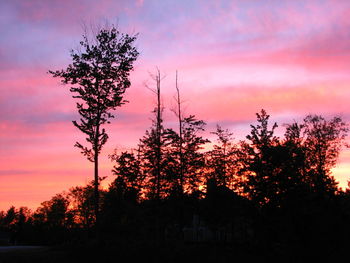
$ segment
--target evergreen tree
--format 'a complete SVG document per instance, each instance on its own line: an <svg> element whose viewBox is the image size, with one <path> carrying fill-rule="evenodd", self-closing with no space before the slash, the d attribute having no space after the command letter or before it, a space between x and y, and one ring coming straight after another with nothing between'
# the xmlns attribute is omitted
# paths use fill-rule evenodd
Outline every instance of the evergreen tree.
<svg viewBox="0 0 350 263"><path fill-rule="evenodd" d="M170 167L168 151L169 139L168 135L170 131L166 129L166 131L161 124L160 134L157 130L157 127L155 123L150 129L146 131L145 135L140 139L139 148L139 154L140 154L142 170L144 174L144 183L145 191L147 198L154 199L159 199L164 197L168 195L169 185L170 182L165 178L169 175L169 171Z"/></svg>
<svg viewBox="0 0 350 263"><path fill-rule="evenodd" d="M217 144L213 145L213 149L207 153L207 173L209 178L214 180L218 186L223 186L231 188L233 187L233 182L234 176L237 171L237 165L236 154L237 148L233 141L232 134L229 130L225 130L221 128L221 126L217 125L216 131L211 133L217 135Z"/></svg>
<svg viewBox="0 0 350 263"><path fill-rule="evenodd" d="M256 114L257 116L258 126L251 125L251 130L250 135L245 136L250 142L241 141L239 156L240 160L239 181L237 186L244 195L248 195L252 200L261 205L268 203L278 190L277 191L277 186L274 182L276 167L272 165L273 160L272 159L274 147L279 144L278 138L274 135L274 131L277 126L276 122L269 130L268 124L269 116L264 109L261 112Z"/></svg>
<svg viewBox="0 0 350 263"><path fill-rule="evenodd" d="M199 186L203 185L205 161L205 156L203 150L206 143L210 142L209 140L202 137L199 133L204 131L205 122L201 120L196 119L194 115L189 115L191 116L183 118L183 132L182 130L183 138L182 140L183 144L183 156L184 184L184 188L185 192L194 194L200 190Z"/></svg>
<svg viewBox="0 0 350 263"><path fill-rule="evenodd" d="M115 176L117 176L113 184L116 188L120 186L123 190L124 194L128 194L132 196L133 199L138 200L141 194L144 181L144 174L141 168L141 163L140 159L132 152L128 152L124 151L119 154L114 154L111 158L116 164L112 171Z"/></svg>
<svg viewBox="0 0 350 263"><path fill-rule="evenodd" d="M156 105L153 111L155 117L152 121L152 127L148 130L146 132L145 136L140 140L139 147L139 152L141 157L143 161L143 168L145 171L146 176L145 181L148 189L146 191L149 198L154 198L160 200L162 195L163 157L163 150L165 141L163 134L164 134L163 119L162 114L164 109L161 100L161 74L158 68L155 75L150 74L156 84L156 88L152 88L145 86L156 95Z"/></svg>

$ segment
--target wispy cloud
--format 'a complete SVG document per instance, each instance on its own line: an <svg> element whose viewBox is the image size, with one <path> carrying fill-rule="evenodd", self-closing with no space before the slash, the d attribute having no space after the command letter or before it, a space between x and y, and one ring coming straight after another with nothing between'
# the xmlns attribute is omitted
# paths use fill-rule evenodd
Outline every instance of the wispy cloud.
<svg viewBox="0 0 350 263"><path fill-rule="evenodd" d="M34 171L26 170L0 170L0 176L17 175L26 175L34 173L32 172Z"/></svg>

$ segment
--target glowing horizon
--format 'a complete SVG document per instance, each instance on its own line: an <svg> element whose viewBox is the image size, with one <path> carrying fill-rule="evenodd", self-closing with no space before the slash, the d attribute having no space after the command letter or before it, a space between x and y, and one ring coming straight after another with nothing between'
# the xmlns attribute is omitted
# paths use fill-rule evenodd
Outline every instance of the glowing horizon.
<svg viewBox="0 0 350 263"><path fill-rule="evenodd" d="M70 62L69 50L78 46L83 31L82 24L103 24L104 19L117 24L123 33L139 33L137 45L141 54L135 65L135 69L131 76L132 86L124 96L131 102L116 110L117 118L106 128L110 136L101 156L101 175L111 175L112 164L107 157L116 146L120 149L134 147L149 126L154 98L144 85L145 81L152 85L149 75L157 66L165 76L162 86L166 125L170 125L174 118L169 109L174 105L173 98L175 91L175 70L179 71L179 83L182 95L187 104L186 112L206 121L208 132L213 131L217 123L231 130L237 139L243 139L249 130L249 124L255 123L255 113L264 108L279 125L301 119L309 114L320 114L328 118L338 115L349 123L350 117L348 102L350 98L350 43L349 26L350 2L342 1L224 1L169 1L143 0L97 1L16 1L0 2L2 37L0 41L0 119L0 210L8 209L11 205L35 208L55 194L77 185L82 185L93 179L92 163L88 162L73 145L77 140L83 142L84 137L71 123L78 115L68 87L63 86L46 71L65 68ZM346 187L350 176L350 151L344 149L333 174L342 187Z"/></svg>

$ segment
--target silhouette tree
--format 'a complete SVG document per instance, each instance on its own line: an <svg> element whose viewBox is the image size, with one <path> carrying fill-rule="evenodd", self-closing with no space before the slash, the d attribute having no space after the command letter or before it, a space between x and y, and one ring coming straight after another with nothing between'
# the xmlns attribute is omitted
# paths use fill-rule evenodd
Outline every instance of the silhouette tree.
<svg viewBox="0 0 350 263"><path fill-rule="evenodd" d="M51 198L51 200L42 202L40 207L36 210L35 215L36 218L40 220L38 221L45 224L49 227L53 228L54 227L64 227L66 222L66 214L68 210L68 208L69 202L67 198L61 194L56 194L55 196Z"/></svg>
<svg viewBox="0 0 350 263"><path fill-rule="evenodd" d="M11 206L7 211L3 218L3 222L2 222L5 227L11 230L13 229L15 225L17 220L17 216L18 214L15 207L13 206Z"/></svg>
<svg viewBox="0 0 350 263"><path fill-rule="evenodd" d="M240 146L241 150L238 154L240 159L239 179L236 187L246 194L260 205L268 205L279 208L286 198L296 198L296 195L307 194L310 190L321 195L328 194L334 194L337 189L337 183L331 175L331 169L336 163L339 152L344 143L348 130L348 126L337 117L329 121L320 116L307 116L302 124L295 123L286 125L285 139L281 140L274 135L274 130L278 124L273 125L272 129L268 129L268 121L269 117L263 109L260 114L257 114L258 126L252 126L251 134L246 137L250 142L242 142Z"/></svg>
<svg viewBox="0 0 350 263"><path fill-rule="evenodd" d="M82 150L82 154L86 156L89 161L94 162L95 202L95 212L97 221L99 209L99 194L98 157L104 144L107 142L108 136L102 125L110 122L110 119L115 116L111 112L124 103L123 96L126 89L130 87L129 75L133 68L133 63L138 55L138 50L133 46L137 36L131 36L119 32L114 26L109 29L101 29L96 36L92 44L87 36L83 34L83 41L80 42L80 49L71 51L71 55L73 62L65 70L49 71L53 76L62 78L62 84L72 84L70 91L75 94L72 97L80 100L77 104L77 108L81 117L80 122L73 121L73 124L80 130L87 135L86 141L92 146L87 147L78 142L74 145Z"/></svg>
<svg viewBox="0 0 350 263"><path fill-rule="evenodd" d="M146 131L145 135L140 139L139 148L139 154L140 154L142 170L144 174L144 184L146 196L151 199L155 198L158 200L165 196L169 186L166 177L166 173L165 169L169 162L168 156L166 152L166 149L170 142L168 137L169 129L164 129L162 125L161 126L160 131L157 131L157 125L155 121L152 127ZM167 166L167 171L169 168Z"/></svg>
<svg viewBox="0 0 350 263"><path fill-rule="evenodd" d="M178 73L176 70L176 87L177 95L175 99L177 105L177 109L173 111L178 119L178 128L179 126L178 133L178 146L179 166L179 170L180 184L179 189L180 187L180 193L183 194L184 192L184 172L183 143L183 124L184 122L183 117L182 100L181 102L180 90L178 84Z"/></svg>
<svg viewBox="0 0 350 263"><path fill-rule="evenodd" d="M163 188L169 193L175 194L194 193L198 190L203 178L203 171L205 162L204 153L201 151L205 143L210 142L198 134L204 130L205 122L201 120L197 120L192 114L188 117L182 118L181 123L181 134L171 129L165 129L162 134L163 152L162 164L163 174Z"/></svg>
<svg viewBox="0 0 350 263"><path fill-rule="evenodd" d="M144 178L144 174L141 167L141 162L139 158L135 156L133 152L121 152L123 153L111 155L111 159L117 163L112 170L113 174L117 176L116 180L114 182L115 185L121 184L125 188L126 192L134 196L134 199L137 200L139 199L141 194Z"/></svg>
<svg viewBox="0 0 350 263"><path fill-rule="evenodd" d="M345 144L345 139L349 130L347 124L342 121L340 117L335 117L331 120L327 120L321 116L317 115L308 115L300 125L296 123L287 126L287 131L286 136L289 142L294 142L294 146L298 146L303 152L304 159L303 166L303 174L312 190L321 193L334 193L337 189L337 184L335 180L331 175L331 169L335 166L341 149Z"/></svg>
<svg viewBox="0 0 350 263"><path fill-rule="evenodd" d="M195 193L199 190L199 186L203 183L203 169L205 165L205 161L204 154L201 150L203 150L204 145L211 141L200 136L200 132L204 131L204 126L207 124L202 120L196 119L194 115L190 115L190 116L183 119L182 135L183 135L182 141L183 145L183 159L184 181L184 188L185 192L190 193Z"/></svg>
<svg viewBox="0 0 350 263"><path fill-rule="evenodd" d="M155 75L150 75L156 84L156 88L152 88L145 86L156 95L156 105L153 111L155 117L152 121L152 126L140 140L138 147L139 147L139 155L142 160L142 168L145 174L145 180L146 194L149 198L159 200L164 196L165 185L164 184L164 166L166 165L164 156L164 152L168 140L166 135L168 131L164 128L162 115L163 111L163 106L161 100L161 81L162 77L158 68Z"/></svg>
<svg viewBox="0 0 350 263"><path fill-rule="evenodd" d="M217 135L217 143L214 145L212 150L207 153L207 171L209 178L213 179L218 186L223 186L231 188L233 187L233 176L235 175L237 168L236 152L237 151L236 146L233 142L232 134L229 130L225 130L221 128L221 126L217 125L216 131L211 133Z"/></svg>
<svg viewBox="0 0 350 263"><path fill-rule="evenodd" d="M244 141L240 144L239 158L240 160L239 180L237 187L241 190L243 194L247 194L252 200L261 205L263 205L271 201L271 200L278 190L277 186L274 182L274 177L278 169L272 164L273 160L272 157L274 156L273 152L275 146L279 145L279 139L274 135L274 131L277 126L276 122L269 130L268 124L269 116L264 109L261 112L256 114L258 123L256 126L251 125L251 133L245 137L249 140L249 143Z"/></svg>
<svg viewBox="0 0 350 263"><path fill-rule="evenodd" d="M16 241L20 243L24 241L29 238L28 229L29 231L32 221L32 214L30 209L26 207L20 207L17 212L16 229Z"/></svg>
<svg viewBox="0 0 350 263"><path fill-rule="evenodd" d="M73 219L75 223L82 226L87 229L88 229L94 224L96 220L94 210L94 183L93 181L85 186L77 186L70 189L67 196L69 200L70 206L70 210L73 215ZM101 205L101 198L99 198L100 203Z"/></svg>
<svg viewBox="0 0 350 263"><path fill-rule="evenodd" d="M154 143L155 149L155 169L156 189L156 198L159 199L161 194L161 174L162 166L161 168L162 150L162 143L163 145L162 136L162 132L164 131L162 123L163 121L162 117L162 113L163 109L161 103L161 77L160 72L161 71L157 70L157 74L153 77L156 82L156 88L157 89L153 90L157 97L157 104L155 109L154 110L155 115L156 113L155 130L155 134L154 132L155 138L155 145Z"/></svg>

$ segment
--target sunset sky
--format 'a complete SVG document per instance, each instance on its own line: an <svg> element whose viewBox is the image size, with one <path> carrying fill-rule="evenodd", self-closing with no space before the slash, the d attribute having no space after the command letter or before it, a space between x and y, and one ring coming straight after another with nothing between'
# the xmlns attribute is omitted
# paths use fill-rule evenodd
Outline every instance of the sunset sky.
<svg viewBox="0 0 350 263"><path fill-rule="evenodd" d="M93 178L93 164L87 161L73 145L78 141L84 142L82 133L73 126L71 121L79 118L68 87L60 84L58 79L53 79L46 71L65 68L70 62L69 50L78 47L85 26L104 25L105 21L116 24L122 32L131 34L138 33L137 46L140 54L131 77L132 85L124 97L131 102L118 109L116 117L107 128L110 138L101 155L101 175L114 179L110 172L113 165L108 158L115 148L122 150L136 146L146 129L150 127L154 100L153 94L146 88L145 83L152 87L153 83L149 75L159 68L164 77L162 85L165 125L171 126L175 120L170 109L174 106L175 84L175 71L179 73L179 83L187 114L193 114L207 122L207 137L214 130L217 123L233 131L237 140L242 139L249 131L249 125L255 122L255 113L264 108L280 126L279 134L283 134L283 124L301 120L308 114L320 114L328 118L338 115L350 122L350 1L260 0L231 1L157 0L99 0L1 0L0 8L0 210L15 206L27 206L33 209L56 194L77 185L84 185ZM350 151L343 150L334 174L342 187L346 186L350 176Z"/></svg>

